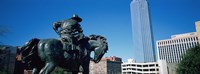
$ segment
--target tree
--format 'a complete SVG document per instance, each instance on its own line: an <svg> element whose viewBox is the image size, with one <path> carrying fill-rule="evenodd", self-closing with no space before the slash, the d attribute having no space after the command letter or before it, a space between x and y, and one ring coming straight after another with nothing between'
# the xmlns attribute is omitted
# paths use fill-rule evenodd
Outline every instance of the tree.
<svg viewBox="0 0 200 74"><path fill-rule="evenodd" d="M188 49L188 50L184 56L183 57L182 62L181 60L180 64L178 64L178 67L176 72L178 73L176 74L200 74L200 46L198 46L200 45L196 46L192 48Z"/></svg>

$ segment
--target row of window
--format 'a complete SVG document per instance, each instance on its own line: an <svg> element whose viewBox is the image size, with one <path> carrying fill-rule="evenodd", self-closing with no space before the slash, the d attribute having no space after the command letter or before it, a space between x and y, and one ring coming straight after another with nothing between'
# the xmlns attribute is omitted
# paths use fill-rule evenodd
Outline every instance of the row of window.
<svg viewBox="0 0 200 74"><path fill-rule="evenodd" d="M124 72L121 74L160 74L158 73L143 73L131 72Z"/></svg>
<svg viewBox="0 0 200 74"><path fill-rule="evenodd" d="M159 69L142 69L130 68L124 68L121 70L126 71L126 70L130 70L137 71L135 70L140 71L144 71L142 72L149 71L159 71Z"/></svg>
<svg viewBox="0 0 200 74"><path fill-rule="evenodd" d="M171 45L162 46L158 46L158 50L160 59L168 61L166 62L168 63L179 63L182 59L183 56L189 48L193 47L198 44L197 40L196 42L187 43L183 43Z"/></svg>
<svg viewBox="0 0 200 74"><path fill-rule="evenodd" d="M158 64L152 64L146 65L142 65L130 64L124 64L126 65L122 65L122 67L126 67L130 66L135 67L156 67L154 66L158 67Z"/></svg>
<svg viewBox="0 0 200 74"><path fill-rule="evenodd" d="M186 42L190 42L199 40L198 39L198 37L192 37L188 38L178 39L165 41L158 42L158 45L163 45L175 43Z"/></svg>

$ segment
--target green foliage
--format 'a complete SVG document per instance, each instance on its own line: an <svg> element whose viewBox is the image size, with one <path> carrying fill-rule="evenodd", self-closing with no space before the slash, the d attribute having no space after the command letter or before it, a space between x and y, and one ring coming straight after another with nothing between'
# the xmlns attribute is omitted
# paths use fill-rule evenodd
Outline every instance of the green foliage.
<svg viewBox="0 0 200 74"><path fill-rule="evenodd" d="M52 73L50 74L72 74L72 72L67 72L67 70L59 67L56 67Z"/></svg>
<svg viewBox="0 0 200 74"><path fill-rule="evenodd" d="M5 71L0 71L0 74L11 74Z"/></svg>
<svg viewBox="0 0 200 74"><path fill-rule="evenodd" d="M178 66L177 70L177 74L200 74L200 46L198 46L188 49L188 51L187 52Z"/></svg>
<svg viewBox="0 0 200 74"><path fill-rule="evenodd" d="M8 74L6 72L0 71L0 74Z"/></svg>
<svg viewBox="0 0 200 74"><path fill-rule="evenodd" d="M58 67L56 67L54 71L53 70L52 74L64 74L64 70L62 68Z"/></svg>

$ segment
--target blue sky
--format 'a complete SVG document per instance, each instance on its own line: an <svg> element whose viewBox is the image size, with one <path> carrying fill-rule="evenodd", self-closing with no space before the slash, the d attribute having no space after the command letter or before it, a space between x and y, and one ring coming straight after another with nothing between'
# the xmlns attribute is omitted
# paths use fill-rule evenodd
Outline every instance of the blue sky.
<svg viewBox="0 0 200 74"><path fill-rule="evenodd" d="M38 38L42 39L49 38L57 38L59 37L52 28L52 24L57 21L66 19L71 17L74 13L78 15L84 20L80 23L84 31L85 35L98 34L105 36L108 40L109 44L109 52L104 56L117 56L123 58L123 61L125 61L129 58L139 57L141 56L134 56L133 52L134 53L132 45L132 35L130 15L130 0L0 0L0 27L9 31L4 34L4 35L0 37L0 42L7 45L20 46L32 38ZM171 37L171 35L190 32L195 32L195 21L200 20L200 0L148 0L149 4L152 24L153 29L154 41L158 40L167 39Z"/></svg>

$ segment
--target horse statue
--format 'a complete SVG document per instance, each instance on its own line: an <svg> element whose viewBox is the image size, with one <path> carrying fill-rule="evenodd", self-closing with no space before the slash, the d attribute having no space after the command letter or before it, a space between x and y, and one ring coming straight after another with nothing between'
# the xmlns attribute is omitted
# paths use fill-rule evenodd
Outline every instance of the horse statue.
<svg viewBox="0 0 200 74"><path fill-rule="evenodd" d="M89 66L90 60L95 61L93 62L98 63L101 59L108 49L108 45L105 37L98 35L96 35L84 36L83 31L79 23L80 21L81 23L82 19L76 15L73 15L73 17L69 19L62 21L57 22L53 24L53 28L56 32L62 38L56 39L40 39L34 38L29 41L23 46L21 47L22 61L26 64L28 69L33 69L32 74L49 74L54 70L56 66L66 69L67 72L72 72L72 74L78 74L78 72L82 72L84 74L89 74ZM90 56L92 51L93 53L94 51L94 56L92 57Z"/></svg>

